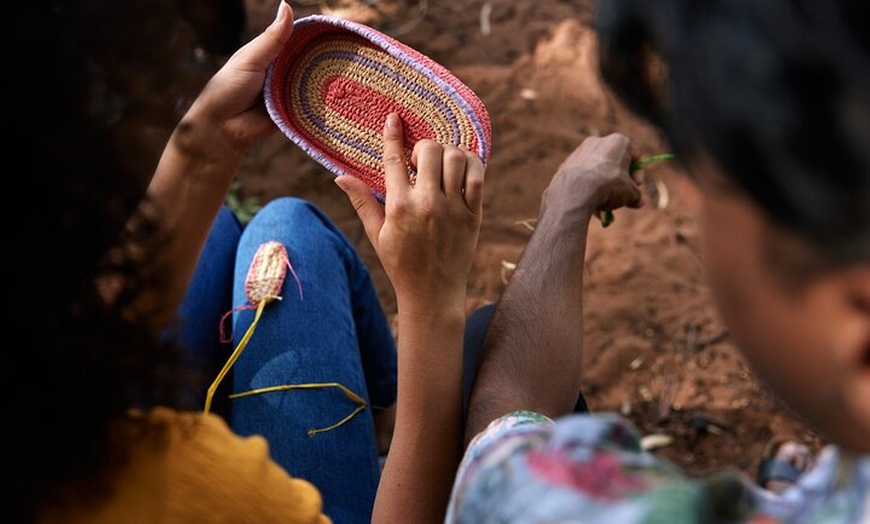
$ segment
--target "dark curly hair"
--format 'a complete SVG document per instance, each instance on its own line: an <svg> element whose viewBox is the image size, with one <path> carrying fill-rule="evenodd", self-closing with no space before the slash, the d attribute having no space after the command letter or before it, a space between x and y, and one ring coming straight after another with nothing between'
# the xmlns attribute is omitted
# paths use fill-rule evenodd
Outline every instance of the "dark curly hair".
<svg viewBox="0 0 870 524"><path fill-rule="evenodd" d="M780 228L804 240L828 266L870 260L870 35L865 26L870 14L865 0L800 0L778 1L736 0L611 0L600 3L597 21L603 79L632 110L662 129L674 152L684 160L705 151L735 184L748 194Z"/></svg>
<svg viewBox="0 0 870 524"><path fill-rule="evenodd" d="M179 72L189 65L196 42L196 27L182 21L181 14L196 13L196 1L149 0L85 1L16 2L8 7L6 69L15 78L6 84L8 155L24 155L8 173L20 182L9 186L22 189L13 195L26 210L8 220L15 271L11 276L13 309L11 325L20 333L21 346L9 344L7 372L15 377L7 423L13 441L6 468L11 484L12 522L31 522L41 508L73 498L79 503L96 502L109 494L115 474L124 466L131 440L116 438L111 424L131 408L177 405L179 388L190 380L179 369L177 343L150 328L153 311L142 308L138 297L162 285L153 255L161 242L153 217L142 198L166 139L184 107L177 101L194 96L213 70L179 88ZM211 35L209 42L222 52L230 50L232 40ZM141 438L160 439L161 433L142 426ZM112 299L108 299L104 284L114 285Z"/></svg>

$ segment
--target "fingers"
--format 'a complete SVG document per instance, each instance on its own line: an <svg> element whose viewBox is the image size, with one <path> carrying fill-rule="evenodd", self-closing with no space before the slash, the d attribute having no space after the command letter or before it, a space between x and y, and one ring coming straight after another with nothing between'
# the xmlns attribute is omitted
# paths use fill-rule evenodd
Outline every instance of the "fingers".
<svg viewBox="0 0 870 524"><path fill-rule="evenodd" d="M418 171L414 191L429 192L442 195L450 200L462 200L470 211L477 211L482 204L483 181L485 169L481 160L476 154L452 145L442 145L430 140L423 140L415 146L411 159Z"/></svg>
<svg viewBox="0 0 870 524"><path fill-rule="evenodd" d="M209 114L222 125L229 125L233 128L227 134L240 136L241 149L245 149L251 140L273 131L274 127L262 104L262 96L263 84L268 67L272 64L290 37L293 30L293 12L286 0L280 0L276 18L266 30L237 50L208 82L197 99L198 105L206 107Z"/></svg>
<svg viewBox="0 0 870 524"><path fill-rule="evenodd" d="M386 193L398 197L405 195L410 187L408 168L405 157L405 153L402 122L397 114L391 113L386 118L383 130L384 141L382 158L384 171Z"/></svg>
<svg viewBox="0 0 870 524"><path fill-rule="evenodd" d="M416 167L417 175L415 186L425 190L438 190L449 196L457 196L463 193L467 162L466 151L451 145L442 145L431 140L422 140L415 145L411 158L411 163Z"/></svg>
<svg viewBox="0 0 870 524"><path fill-rule="evenodd" d="M635 193L634 197L630 200L627 206L633 208L638 208L642 207L643 201L643 194L641 188L646 180L644 171L641 169L630 172L629 176L634 185Z"/></svg>
<svg viewBox="0 0 870 524"><path fill-rule="evenodd" d="M464 196L466 204L470 210L476 214L480 214L482 210L485 172L485 168L480 158L475 154L470 152L466 152L467 160L467 165L465 181L465 189Z"/></svg>
<svg viewBox="0 0 870 524"><path fill-rule="evenodd" d="M294 16L291 6L284 0L279 0L278 7L275 19L262 33L242 47L229 59L239 62L238 68L253 71L265 70L275 59L292 33Z"/></svg>
<svg viewBox="0 0 870 524"><path fill-rule="evenodd" d="M609 159L617 163L627 171L630 166L631 158L629 153L630 147L630 139L625 135L618 133L613 133L602 137L597 137L591 144L592 154L600 157Z"/></svg>
<svg viewBox="0 0 870 524"><path fill-rule="evenodd" d="M352 176L344 175L334 178L335 182L348 197L363 225L365 231L373 246L377 249L379 235L385 220L385 212L384 207L376 198L366 183Z"/></svg>
<svg viewBox="0 0 870 524"><path fill-rule="evenodd" d="M630 191L631 195L626 203L626 207L634 208L636 209L642 207L643 203L643 195L640 186L636 182L631 186Z"/></svg>
<svg viewBox="0 0 870 524"><path fill-rule="evenodd" d="M543 197L548 208L562 211L579 208L599 214L605 212L611 217L613 210L625 207L637 208L642 206L642 194L637 177L631 176L631 142L625 135L614 133L603 137L593 136L587 137L563 162L554 176Z"/></svg>
<svg viewBox="0 0 870 524"><path fill-rule="evenodd" d="M645 173L643 169L639 169L630 172L630 176L635 183L639 186L643 185L646 180Z"/></svg>
<svg viewBox="0 0 870 524"><path fill-rule="evenodd" d="M421 140L415 144L410 160L416 171L416 177L412 184L409 178L404 146L401 119L395 114L389 114L384 127L384 144L383 157L387 194L392 195L394 200L408 194L412 186L418 194L442 194L451 199L464 199L467 207L473 211L482 206L483 181L485 169L479 157L471 152L452 145L443 145L428 139Z"/></svg>
<svg viewBox="0 0 870 524"><path fill-rule="evenodd" d="M416 167L417 174L415 183L415 187L422 191L432 192L437 191L441 192L442 183L443 149L442 145L430 140L421 140L415 145L411 160Z"/></svg>
<svg viewBox="0 0 870 524"><path fill-rule="evenodd" d="M465 151L454 146L445 146L443 150L442 157L443 175L442 186L445 194L451 198L462 197L465 187L467 175L467 170L469 166L469 159Z"/></svg>

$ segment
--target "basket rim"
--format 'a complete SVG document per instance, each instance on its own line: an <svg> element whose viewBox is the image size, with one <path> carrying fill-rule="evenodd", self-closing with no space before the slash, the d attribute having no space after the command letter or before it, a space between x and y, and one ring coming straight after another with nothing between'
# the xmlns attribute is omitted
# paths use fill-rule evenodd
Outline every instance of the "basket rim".
<svg viewBox="0 0 870 524"><path fill-rule="evenodd" d="M491 120L481 99L447 68L425 55L392 37L364 24L332 15L314 14L297 19L294 23L294 31L284 48L266 70L263 95L268 114L284 135L299 146L306 153L335 175L351 174L335 159L339 150L330 150L321 143L313 143L291 124L289 116L281 112L287 101L278 88L285 86L284 80L289 69L298 63L298 58L305 55L304 49L309 43L318 41L319 32L305 32L306 28L325 26L338 29L337 36L343 32L363 39L402 64L410 68L436 86L450 102L458 107L471 126L477 147L476 152L483 162L487 164L491 153ZM314 100L311 90L298 90L299 98ZM302 41L294 40L294 35L307 34L316 36ZM383 200L384 194L372 188L379 200ZM283 60L289 52L290 60Z"/></svg>

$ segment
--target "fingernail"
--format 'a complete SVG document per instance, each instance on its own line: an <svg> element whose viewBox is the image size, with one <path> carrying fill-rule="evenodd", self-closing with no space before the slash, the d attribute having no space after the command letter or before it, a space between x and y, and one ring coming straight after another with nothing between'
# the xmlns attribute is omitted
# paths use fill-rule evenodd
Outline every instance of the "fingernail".
<svg viewBox="0 0 870 524"><path fill-rule="evenodd" d="M284 0L279 0L278 5L275 22L279 22L283 20L286 15L286 8Z"/></svg>
<svg viewBox="0 0 870 524"><path fill-rule="evenodd" d="M346 193L346 189L345 187L343 178L341 176L334 178L334 182L342 191Z"/></svg>
<svg viewBox="0 0 870 524"><path fill-rule="evenodd" d="M391 113L387 115L384 126L384 130L390 130L390 131L398 129L399 123L398 115L394 113Z"/></svg>

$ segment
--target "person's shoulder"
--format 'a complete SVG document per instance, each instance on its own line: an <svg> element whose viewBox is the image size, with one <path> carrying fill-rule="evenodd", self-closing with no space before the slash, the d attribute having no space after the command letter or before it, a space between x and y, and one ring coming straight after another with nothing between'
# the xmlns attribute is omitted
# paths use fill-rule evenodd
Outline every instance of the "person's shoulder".
<svg viewBox="0 0 870 524"><path fill-rule="evenodd" d="M165 408L155 408L144 414L151 423L161 425L166 431L167 453L177 468L190 468L191 472L202 470L204 475L212 476L221 475L234 475L237 482L244 482L254 474L272 471L273 476L287 473L270 459L268 442L260 435L242 436L234 433L225 420L217 415L198 412L177 411Z"/></svg>
<svg viewBox="0 0 870 524"><path fill-rule="evenodd" d="M214 414L178 411L164 408L156 408L140 414L153 423L165 425L167 437L164 450L166 458L169 505L171 512L203 522L210 521L203 516L217 512L225 517L236 514L244 521L251 521L252 514L258 514L266 522L278 515L285 522L329 522L322 514L322 498L317 488L307 481L293 477L270 458L268 442L261 436L241 436L233 432L225 420Z"/></svg>
<svg viewBox="0 0 870 524"><path fill-rule="evenodd" d="M268 454L268 443L260 436L243 437L235 434L222 417L209 413L176 410L164 407L156 407L148 410L131 410L128 414L127 422L133 422L133 427L143 424L164 437L159 443L169 445L171 449L183 448L195 455L213 453L228 457L240 452L254 456Z"/></svg>
<svg viewBox="0 0 870 524"><path fill-rule="evenodd" d="M535 522L560 520L566 516L579 517L585 522L640 522L647 509L663 504L670 513L693 518L673 521L696 522L688 506L668 504L668 500L688 501L699 494L699 488L679 470L642 449L637 432L628 420L614 413L572 414L553 420L525 413L513 413L496 420L488 429L494 429L494 434L481 433L478 448L469 447L458 475L450 505L448 521L474 522L497 514L497 520L508 522ZM537 500L535 505L520 504L520 500Z"/></svg>
<svg viewBox="0 0 870 524"><path fill-rule="evenodd" d="M596 413L577 413L566 415L555 420L543 414L527 410L509 412L490 422L488 426L470 442L468 449L474 453L500 442L509 441L533 441L542 446L551 441L564 441L581 442L585 445L612 444L631 450L640 451L640 442L637 431L631 422L617 414L608 412Z"/></svg>
<svg viewBox="0 0 870 524"><path fill-rule="evenodd" d="M591 413L574 413L554 419L533 411L516 411L504 415L492 421L486 429L474 440L491 442L498 439L520 435L534 435L537 439L580 442L589 445L610 443L631 450L640 451L640 441L638 432L631 422L618 414L609 412Z"/></svg>

